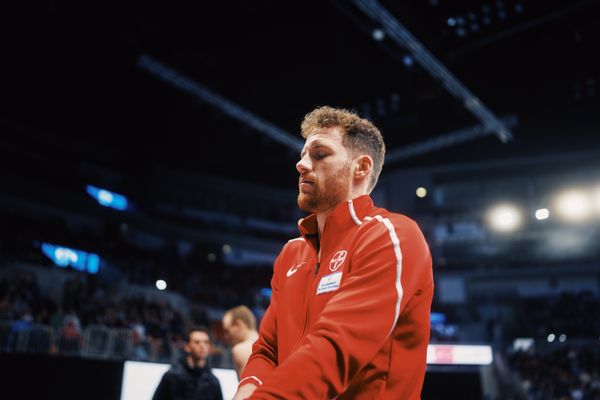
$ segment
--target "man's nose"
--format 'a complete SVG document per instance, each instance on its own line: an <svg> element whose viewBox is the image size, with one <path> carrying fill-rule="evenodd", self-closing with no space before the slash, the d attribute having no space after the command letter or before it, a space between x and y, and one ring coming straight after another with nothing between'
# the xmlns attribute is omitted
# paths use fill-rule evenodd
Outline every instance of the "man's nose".
<svg viewBox="0 0 600 400"><path fill-rule="evenodd" d="M297 171L301 174L303 174L309 171L311 167L309 158L308 154L303 157L297 162L296 167Z"/></svg>

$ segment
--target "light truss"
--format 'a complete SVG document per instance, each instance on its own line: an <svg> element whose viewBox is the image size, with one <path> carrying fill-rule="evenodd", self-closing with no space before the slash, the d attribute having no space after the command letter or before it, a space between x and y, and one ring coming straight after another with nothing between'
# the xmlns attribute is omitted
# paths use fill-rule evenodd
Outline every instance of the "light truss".
<svg viewBox="0 0 600 400"><path fill-rule="evenodd" d="M395 18L376 0L353 0L354 4L364 13L381 24L388 36L395 42L409 51L417 63L431 75L440 80L444 87L454 96L461 100L465 108L481 121L483 131L495 133L504 144L513 138L512 134L508 126L499 119L434 56L420 43L418 39Z"/></svg>
<svg viewBox="0 0 600 400"><path fill-rule="evenodd" d="M137 66L142 69L170 84L188 93L193 95L202 101L213 106L226 114L263 134L271 139L276 141L300 153L303 146L303 141L288 132L261 118L256 115L188 77L148 55L144 54L138 58Z"/></svg>
<svg viewBox="0 0 600 400"><path fill-rule="evenodd" d="M410 158L459 144L481 137L493 134L491 128L479 123L478 125L461 129L437 136L437 137L391 151L386 154L385 158L386 166L391 163ZM502 123L509 128L517 125L517 116L510 115L501 119Z"/></svg>

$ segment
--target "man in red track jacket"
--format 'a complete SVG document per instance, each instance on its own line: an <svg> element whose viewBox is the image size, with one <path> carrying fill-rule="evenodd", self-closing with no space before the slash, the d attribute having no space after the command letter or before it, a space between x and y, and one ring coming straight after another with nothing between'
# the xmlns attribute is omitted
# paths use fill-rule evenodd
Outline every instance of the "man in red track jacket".
<svg viewBox="0 0 600 400"><path fill-rule="evenodd" d="M235 399L419 399L426 367L426 354L430 330L430 310L434 287L430 252L418 225L409 218L374 206L369 194L375 185L383 164L385 148L381 133L373 124L346 110L321 107L308 114L302 124L302 135L306 140L297 168L299 175L298 207L313 213L299 222L301 236L288 242L276 260L272 280L272 300L261 324L259 335L241 379Z"/></svg>

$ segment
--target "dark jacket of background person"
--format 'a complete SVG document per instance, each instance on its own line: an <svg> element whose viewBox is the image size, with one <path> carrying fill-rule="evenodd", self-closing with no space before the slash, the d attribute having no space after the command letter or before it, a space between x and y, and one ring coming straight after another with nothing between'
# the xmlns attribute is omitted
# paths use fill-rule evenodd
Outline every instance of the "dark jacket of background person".
<svg viewBox="0 0 600 400"><path fill-rule="evenodd" d="M153 400L223 400L222 394L219 381L211 371L209 365L202 368L198 367L194 368L189 366L185 356L172 366L163 376L153 396Z"/></svg>

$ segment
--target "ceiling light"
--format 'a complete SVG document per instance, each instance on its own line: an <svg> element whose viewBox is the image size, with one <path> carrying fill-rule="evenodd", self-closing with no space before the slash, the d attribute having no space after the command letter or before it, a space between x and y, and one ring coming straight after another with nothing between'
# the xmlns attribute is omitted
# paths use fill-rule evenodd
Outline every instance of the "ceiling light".
<svg viewBox="0 0 600 400"><path fill-rule="evenodd" d="M157 289L161 290L161 291L166 289L167 285L166 281L165 281L161 279L159 280L157 280L155 284Z"/></svg>
<svg viewBox="0 0 600 400"><path fill-rule="evenodd" d="M377 41L382 41L385 37L385 32L381 29L378 28L373 30L372 35L373 39Z"/></svg>
<svg viewBox="0 0 600 400"><path fill-rule="evenodd" d="M488 222L493 229L502 232L510 232L516 230L521 224L522 220L521 213L517 207L509 204L497 205L488 212Z"/></svg>
<svg viewBox="0 0 600 400"><path fill-rule="evenodd" d="M577 222L582 222L590 216L592 209L592 202L590 196L582 190L568 190L558 195L555 202L556 211L557 215L568 221Z"/></svg>
<svg viewBox="0 0 600 400"><path fill-rule="evenodd" d="M535 218L538 220L543 220L548 219L550 214L548 209L546 208L540 208L535 211Z"/></svg>

